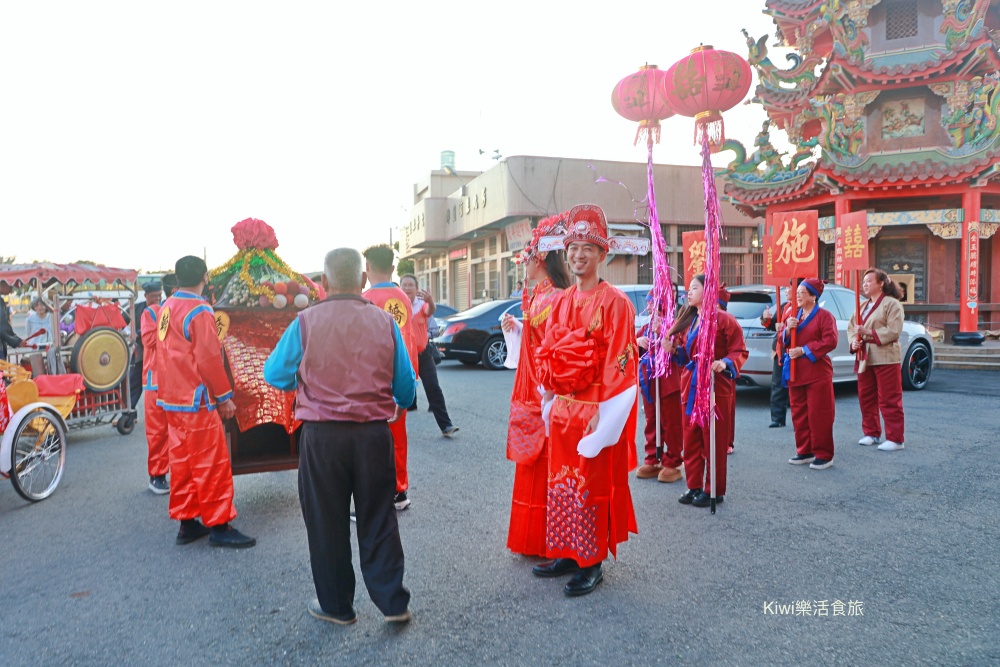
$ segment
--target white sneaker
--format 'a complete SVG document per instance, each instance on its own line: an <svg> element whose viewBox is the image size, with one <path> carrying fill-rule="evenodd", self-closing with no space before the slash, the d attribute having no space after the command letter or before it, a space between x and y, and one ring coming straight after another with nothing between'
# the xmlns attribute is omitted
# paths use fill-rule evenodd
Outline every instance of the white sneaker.
<svg viewBox="0 0 1000 667"><path fill-rule="evenodd" d="M904 449L904 444L895 442L890 440L886 440L886 441L879 445L877 449L884 451L893 451L900 450Z"/></svg>
<svg viewBox="0 0 1000 667"><path fill-rule="evenodd" d="M874 445L879 444L879 438L870 436L863 436L858 442L859 445L866 446L870 446Z"/></svg>

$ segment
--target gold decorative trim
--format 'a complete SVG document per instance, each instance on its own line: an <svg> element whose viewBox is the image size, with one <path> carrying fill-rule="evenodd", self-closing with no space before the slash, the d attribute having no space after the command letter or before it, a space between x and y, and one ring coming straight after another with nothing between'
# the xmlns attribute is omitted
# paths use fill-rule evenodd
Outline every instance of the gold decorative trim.
<svg viewBox="0 0 1000 667"><path fill-rule="evenodd" d="M962 227L960 223L929 223L925 225L934 235L947 240L962 238Z"/></svg>

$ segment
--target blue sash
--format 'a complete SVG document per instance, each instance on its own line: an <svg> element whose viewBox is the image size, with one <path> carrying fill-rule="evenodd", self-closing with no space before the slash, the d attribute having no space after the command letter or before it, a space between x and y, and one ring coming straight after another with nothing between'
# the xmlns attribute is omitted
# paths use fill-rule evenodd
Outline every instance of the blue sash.
<svg viewBox="0 0 1000 667"><path fill-rule="evenodd" d="M791 366L791 360L786 347L786 351L783 356L782 365L782 386L787 388L790 380ZM800 320L797 328L800 330L810 323L817 313L820 307L817 303L808 317L804 320ZM790 344L790 334L787 328L783 333L785 338L787 339L786 344ZM797 312L797 318L801 318L803 309L799 308Z"/></svg>
<svg viewBox="0 0 1000 667"><path fill-rule="evenodd" d="M692 371L689 388L688 397L685 408L685 414L691 415L693 411L693 407L696 395L698 372L698 363L692 352L692 346L696 340L700 325L697 315L689 330L685 345L685 351L689 360L685 366L685 368Z"/></svg>

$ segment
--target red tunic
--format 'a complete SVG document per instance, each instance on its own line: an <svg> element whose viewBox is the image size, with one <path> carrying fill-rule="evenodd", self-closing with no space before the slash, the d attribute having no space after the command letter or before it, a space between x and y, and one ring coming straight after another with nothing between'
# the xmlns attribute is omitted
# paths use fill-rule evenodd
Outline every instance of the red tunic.
<svg viewBox="0 0 1000 667"><path fill-rule="evenodd" d="M826 310L816 305L815 315L803 327L801 310L797 316L800 320L796 333L796 347L802 347L805 355L790 361L795 370L794 380L789 380L789 398L797 453L801 455L812 455L823 460L832 460L834 455L833 425L835 416L835 400L833 388L833 366L828 354L837 347L838 337L836 318ZM786 344L790 348L788 332L782 334Z"/></svg>
<svg viewBox="0 0 1000 667"><path fill-rule="evenodd" d="M144 354L142 368L143 388L146 392L144 403L144 420L148 449L148 458L147 462L148 472L151 477L168 474L168 432L165 412L157 403L157 391L156 352L158 339L157 326L161 306L157 303L147 306L142 312L140 318L140 330Z"/></svg>
<svg viewBox="0 0 1000 667"><path fill-rule="evenodd" d="M533 353L541 343L545 325L551 314L555 302L562 293L547 278L535 286L527 306L522 308L523 320L521 335L520 355L513 386L507 442L507 458L515 462L511 512L507 546L512 552L542 557L545 553L545 539L548 462L547 440L541 415L537 362Z"/></svg>
<svg viewBox="0 0 1000 667"><path fill-rule="evenodd" d="M405 293L399 288L391 284L379 283L363 293L362 296L392 315L400 329L415 376L419 375L418 355L419 351L411 302ZM396 492L400 493L408 490L408 478L407 459L408 443L406 427L406 411L404 410L399 419L389 425L393 438L396 469Z"/></svg>
<svg viewBox="0 0 1000 667"><path fill-rule="evenodd" d="M734 427L735 379L728 374L733 369L738 373L748 356L741 327L733 316L720 309L717 314L717 326L713 360L724 360L729 362L727 372L715 373L716 416L716 428L717 496L725 496L727 476L727 446L731 442ZM697 319L689 329L687 335L679 340L680 344L675 359L685 367L681 377L682 401L685 406L684 427L684 457L686 482L689 489L703 488L707 494L711 492L710 448L711 440L710 429L702 427L693 422L688 407L692 401L694 371L687 366L695 347L698 324Z"/></svg>
<svg viewBox="0 0 1000 667"><path fill-rule="evenodd" d="M602 562L609 552L616 556L616 545L627 540L629 532L638 533L628 482L628 473L635 465L637 362L633 304L623 293L605 281L594 289L583 293L572 285L557 301L542 345L537 352L541 384L556 393L551 410L548 471L548 495L546 521L546 557L574 559L582 568ZM632 399L622 431L614 443L602 449L591 459L577 452L587 426L597 412L600 404L616 397L628 396L629 391Z"/></svg>

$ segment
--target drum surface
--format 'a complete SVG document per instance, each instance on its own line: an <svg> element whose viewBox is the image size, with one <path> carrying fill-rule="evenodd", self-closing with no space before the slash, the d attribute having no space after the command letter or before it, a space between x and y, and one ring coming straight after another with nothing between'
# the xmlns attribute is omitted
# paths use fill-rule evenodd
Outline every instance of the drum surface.
<svg viewBox="0 0 1000 667"><path fill-rule="evenodd" d="M99 327L88 331L78 340L73 349L70 361L72 369L81 375L87 388L96 392L107 391L119 385L128 371L129 359L128 345L123 335L113 328Z"/></svg>

